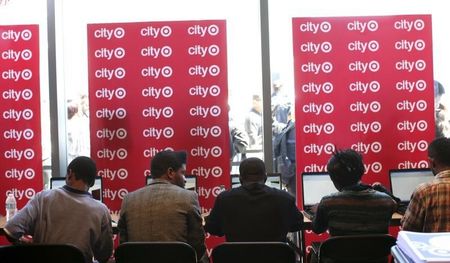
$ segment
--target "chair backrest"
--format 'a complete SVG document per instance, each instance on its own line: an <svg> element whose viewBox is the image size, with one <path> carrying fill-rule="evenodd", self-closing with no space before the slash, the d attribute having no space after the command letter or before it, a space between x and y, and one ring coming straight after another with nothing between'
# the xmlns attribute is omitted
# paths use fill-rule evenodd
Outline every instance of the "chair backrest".
<svg viewBox="0 0 450 263"><path fill-rule="evenodd" d="M160 263L195 263L197 262L195 250L187 243L179 242L127 242L119 245L115 251L115 255L116 263L153 263L151 262Z"/></svg>
<svg viewBox="0 0 450 263"><path fill-rule="evenodd" d="M396 238L387 234L376 234L372 235L348 236L331 237L322 243L319 250L319 262L329 262L326 260L332 260L332 262L344 262L348 263L355 262L361 263L384 262L388 262L388 257L390 254L390 249L396 242Z"/></svg>
<svg viewBox="0 0 450 263"><path fill-rule="evenodd" d="M31 263L35 262L56 263L85 263L84 257L81 251L77 248L72 245L64 244L32 244L28 245L12 245L0 247L0 262L5 263Z"/></svg>
<svg viewBox="0 0 450 263"><path fill-rule="evenodd" d="M265 263L296 263L296 255L294 251L287 243L279 242L225 242L215 247L212 251L211 255L213 263L246 263L250 262Z"/></svg>

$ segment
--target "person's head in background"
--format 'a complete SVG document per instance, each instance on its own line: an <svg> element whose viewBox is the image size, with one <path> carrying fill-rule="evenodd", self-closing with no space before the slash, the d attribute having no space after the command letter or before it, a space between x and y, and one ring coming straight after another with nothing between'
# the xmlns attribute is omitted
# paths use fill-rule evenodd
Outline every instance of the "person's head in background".
<svg viewBox="0 0 450 263"><path fill-rule="evenodd" d="M70 120L77 114L79 109L78 104L74 103L76 102L68 101L67 104L67 119Z"/></svg>
<svg viewBox="0 0 450 263"><path fill-rule="evenodd" d="M82 94L81 96L80 94L80 101L81 115L85 117L89 117L89 98L86 94Z"/></svg>
<svg viewBox="0 0 450 263"><path fill-rule="evenodd" d="M434 175L446 170L450 170L450 138L441 137L435 139L429 144L428 151L428 156L430 167Z"/></svg>
<svg viewBox="0 0 450 263"><path fill-rule="evenodd" d="M437 108L441 102L441 100L444 94L445 94L445 90L444 86L439 82L440 81L434 80L434 94L435 104L435 108Z"/></svg>
<svg viewBox="0 0 450 263"><path fill-rule="evenodd" d="M72 188L83 191L87 191L88 189L94 185L97 170L95 162L91 158L84 156L79 156L71 161L67 168L66 184Z"/></svg>
<svg viewBox="0 0 450 263"><path fill-rule="evenodd" d="M273 94L277 94L281 92L283 85L283 84L281 80L275 80L272 85L272 90Z"/></svg>
<svg viewBox="0 0 450 263"><path fill-rule="evenodd" d="M157 153L153 158L151 162L151 175L153 179L162 179L166 180L175 185L185 188L185 179L184 175L186 171L186 163L187 155L185 151L181 151L173 152L175 151L166 150Z"/></svg>
<svg viewBox="0 0 450 263"><path fill-rule="evenodd" d="M265 165L263 161L258 158L252 157L244 160L240 163L239 170L239 179L242 185L248 184L251 183L260 183L264 184L267 178Z"/></svg>
<svg viewBox="0 0 450 263"><path fill-rule="evenodd" d="M328 162L327 167L328 172L333 183L337 190L341 191L345 188L355 185L359 183L363 174L365 170L362 156L357 152L351 149L347 149L345 150L336 150L332 155Z"/></svg>
<svg viewBox="0 0 450 263"><path fill-rule="evenodd" d="M252 96L252 107L256 112L261 113L262 111L262 103L260 95L255 94L255 95Z"/></svg>

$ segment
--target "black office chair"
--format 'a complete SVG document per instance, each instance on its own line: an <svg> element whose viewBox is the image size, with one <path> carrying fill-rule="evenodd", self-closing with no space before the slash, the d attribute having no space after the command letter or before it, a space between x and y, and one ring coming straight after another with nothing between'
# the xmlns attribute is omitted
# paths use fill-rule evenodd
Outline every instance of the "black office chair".
<svg viewBox="0 0 450 263"><path fill-rule="evenodd" d="M346 236L331 237L322 243L319 250L319 263L331 262L336 263L387 263L390 252L390 248L396 244L396 238L387 234L374 234L372 235Z"/></svg>
<svg viewBox="0 0 450 263"><path fill-rule="evenodd" d="M85 263L85 260L82 251L72 245L64 244L28 244L26 245L12 245L0 247L0 262L5 263L31 263L35 262L56 263Z"/></svg>
<svg viewBox="0 0 450 263"><path fill-rule="evenodd" d="M195 263L197 262L195 250L187 243L179 242L127 242L119 245L115 252L116 263L188 263Z"/></svg>
<svg viewBox="0 0 450 263"><path fill-rule="evenodd" d="M296 255L294 251L287 243L279 242L225 242L215 247L212 251L211 257L214 263L247 263L251 262L264 263L296 263Z"/></svg>

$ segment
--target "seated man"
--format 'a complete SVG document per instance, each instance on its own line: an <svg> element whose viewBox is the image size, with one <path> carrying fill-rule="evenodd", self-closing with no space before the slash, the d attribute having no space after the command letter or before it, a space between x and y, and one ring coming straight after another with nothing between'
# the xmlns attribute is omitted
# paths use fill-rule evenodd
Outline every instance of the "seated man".
<svg viewBox="0 0 450 263"><path fill-rule="evenodd" d="M391 218L396 209L397 204L388 194L374 190L371 186L362 184L361 179L364 173L364 167L362 156L354 150L349 149L342 151L336 151L328 162L327 167L328 172L334 185L339 192L323 197L318 205L316 214L312 221L312 229L315 233L319 234L328 230L331 236L353 235L374 234L387 234L389 227ZM317 262L317 246L313 245L311 262Z"/></svg>
<svg viewBox="0 0 450 263"><path fill-rule="evenodd" d="M186 152L161 151L154 156L151 162L151 173L152 179L148 185L128 194L123 200L118 225L120 236L120 242L139 241L176 241L185 242L192 246L195 250L199 259L203 262L208 262L205 252L206 248L204 244L205 235L202 225L202 221L197 193L184 189L185 181L184 175L185 171L186 156Z"/></svg>
<svg viewBox="0 0 450 263"><path fill-rule="evenodd" d="M213 208L210 214L206 219L205 230L214 235L221 236L225 235L226 240L231 242L260 241L276 241L287 242L286 236L288 232L292 232L300 230L303 222L303 216L297 208L295 202L295 198L284 191L269 187L264 184L267 179L265 165L263 161L257 158L248 158L241 162L239 169L240 175L241 186L224 192L220 193L216 200Z"/></svg>
<svg viewBox="0 0 450 263"><path fill-rule="evenodd" d="M67 167L66 185L60 188L40 192L22 209L7 223L4 229L10 240L14 242L31 242L45 244L71 244L82 250L86 262L92 262L94 258L100 262L107 262L112 253L113 246L111 220L108 208L100 202L92 198L88 190L94 184L96 172L96 165L89 157L76 157Z"/></svg>
<svg viewBox="0 0 450 263"><path fill-rule="evenodd" d="M417 187L412 195L412 197L404 216L401 221L403 230L422 232L450 232L450 142L450 138L441 137L434 140L430 143L428 150L428 156L431 169L435 177L431 182L422 184Z"/></svg>

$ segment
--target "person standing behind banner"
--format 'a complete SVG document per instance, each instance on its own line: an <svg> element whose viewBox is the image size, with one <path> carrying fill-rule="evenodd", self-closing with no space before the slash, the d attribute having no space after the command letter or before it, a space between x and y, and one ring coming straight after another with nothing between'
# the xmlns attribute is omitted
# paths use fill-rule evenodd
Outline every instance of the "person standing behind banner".
<svg viewBox="0 0 450 263"><path fill-rule="evenodd" d="M66 185L60 188L40 192L22 209L6 224L4 230L10 242L49 244L71 244L80 249L83 253L86 262L92 262L93 257L100 262L107 262L112 253L113 246L111 220L108 208L102 203L94 199L87 190L94 185L96 173L96 164L88 157L81 156L74 159L67 167Z"/></svg>
<svg viewBox="0 0 450 263"><path fill-rule="evenodd" d="M161 151L154 156L151 162L151 172L152 180L148 185L126 195L122 203L118 225L120 237L120 243L126 242L147 241L178 241L187 243L193 247L197 254L197 258L199 262L207 262L209 261L205 252L206 248L204 243L205 235L202 225L202 220L197 192L184 189L185 181L184 175L186 168L186 152Z"/></svg>
<svg viewBox="0 0 450 263"><path fill-rule="evenodd" d="M450 232L450 138L441 137L432 141L428 148L428 156L430 167L435 177L431 182L420 184L413 193L409 204L404 216L401 218L402 229L407 231L424 232Z"/></svg>
<svg viewBox="0 0 450 263"><path fill-rule="evenodd" d="M262 103L260 95L253 95L252 104L253 104L251 109L246 117L245 122L245 129L249 137L249 148L252 149L262 150Z"/></svg>
<svg viewBox="0 0 450 263"><path fill-rule="evenodd" d="M292 104L287 95L283 89L283 84L279 79L273 82L272 88L271 101L272 125L272 133L274 137L281 133L283 128L286 126L289 120L289 114Z"/></svg>
<svg viewBox="0 0 450 263"><path fill-rule="evenodd" d="M274 156L276 161L277 171L281 173L282 182L287 188L289 193L296 197L296 158L295 145L296 141L295 126L295 115L293 109L289 110L288 117L288 122L281 132L275 137L274 142Z"/></svg>

